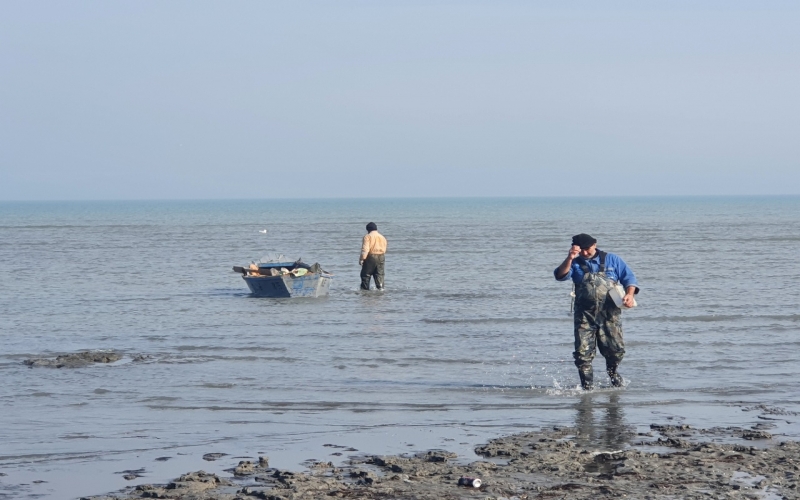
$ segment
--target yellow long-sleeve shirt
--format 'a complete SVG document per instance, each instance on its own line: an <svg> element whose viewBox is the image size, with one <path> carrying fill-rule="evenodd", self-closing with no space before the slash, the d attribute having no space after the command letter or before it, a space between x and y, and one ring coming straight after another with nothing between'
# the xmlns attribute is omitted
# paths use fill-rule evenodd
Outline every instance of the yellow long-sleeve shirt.
<svg viewBox="0 0 800 500"><path fill-rule="evenodd" d="M384 236L382 235L376 230L370 232L363 237L361 252L361 261L365 260L369 254L385 254L387 249L387 242Z"/></svg>

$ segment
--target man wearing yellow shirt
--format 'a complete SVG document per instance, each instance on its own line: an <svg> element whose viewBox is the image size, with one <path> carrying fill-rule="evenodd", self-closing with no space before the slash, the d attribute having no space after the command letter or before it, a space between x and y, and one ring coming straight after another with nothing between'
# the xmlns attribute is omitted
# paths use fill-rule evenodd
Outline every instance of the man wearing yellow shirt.
<svg viewBox="0 0 800 500"><path fill-rule="evenodd" d="M370 281L373 277L378 290L384 290L384 271L385 255L387 247L387 242L384 236L377 231L377 225L373 222L369 222L366 227L367 233L363 238L359 263L362 267L360 275L361 277L361 289L366 290L370 290Z"/></svg>

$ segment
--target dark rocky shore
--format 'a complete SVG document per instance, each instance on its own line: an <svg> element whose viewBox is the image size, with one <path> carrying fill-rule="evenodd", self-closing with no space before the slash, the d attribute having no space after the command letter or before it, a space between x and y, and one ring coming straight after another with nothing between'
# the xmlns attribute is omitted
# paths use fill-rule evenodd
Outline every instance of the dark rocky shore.
<svg viewBox="0 0 800 500"><path fill-rule="evenodd" d="M124 500L143 498L210 500L386 499L440 500L445 499L584 499L607 498L668 499L750 498L771 500L799 498L800 444L775 438L763 429L769 427L695 429L686 425L654 425L649 433L640 434L630 441L633 446L623 450L587 450L579 446L580 432L577 428L559 427L504 437L475 448L482 459L468 464L460 462L456 454L436 450L413 456L354 456L339 468L328 462L310 462L303 473L270 468L266 456L242 462L229 471L233 477L225 478L201 471L185 474L166 485L139 485L115 494L87 497L83 500ZM458 485L462 476L479 478L482 482L479 488Z"/></svg>

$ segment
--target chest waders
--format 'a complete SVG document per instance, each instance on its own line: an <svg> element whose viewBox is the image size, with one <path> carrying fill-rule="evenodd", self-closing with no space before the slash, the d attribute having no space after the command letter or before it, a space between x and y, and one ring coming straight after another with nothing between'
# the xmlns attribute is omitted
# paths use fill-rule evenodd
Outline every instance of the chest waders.
<svg viewBox="0 0 800 500"><path fill-rule="evenodd" d="M597 348L605 359L607 372L613 385L617 387L622 385L622 377L617 374L617 368L625 353L621 320L621 311L609 296L608 291L617 284L605 274L606 252L598 251L600 264L598 272L594 273L585 262L579 263L584 275L582 282L576 286L574 318L575 350L573 354L575 364L578 369L582 387L587 390L593 389L593 374L592 363Z"/></svg>
<svg viewBox="0 0 800 500"><path fill-rule="evenodd" d="M361 290L370 290L370 282L374 277L375 285L378 290L384 290L384 278L385 254L369 254L363 263L360 275L361 279Z"/></svg>

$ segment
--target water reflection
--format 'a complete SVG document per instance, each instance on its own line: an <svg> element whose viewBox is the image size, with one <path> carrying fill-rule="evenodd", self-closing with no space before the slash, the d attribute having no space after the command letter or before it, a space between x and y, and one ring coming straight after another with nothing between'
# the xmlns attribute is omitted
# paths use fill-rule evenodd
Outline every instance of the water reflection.
<svg viewBox="0 0 800 500"><path fill-rule="evenodd" d="M578 432L575 442L586 448L596 448L606 450L617 450L626 448L632 438L636 436L636 428L626 422L624 410L620 400L620 395L618 391L604 393L591 393L583 394L575 406L576 412L576 425Z"/></svg>

